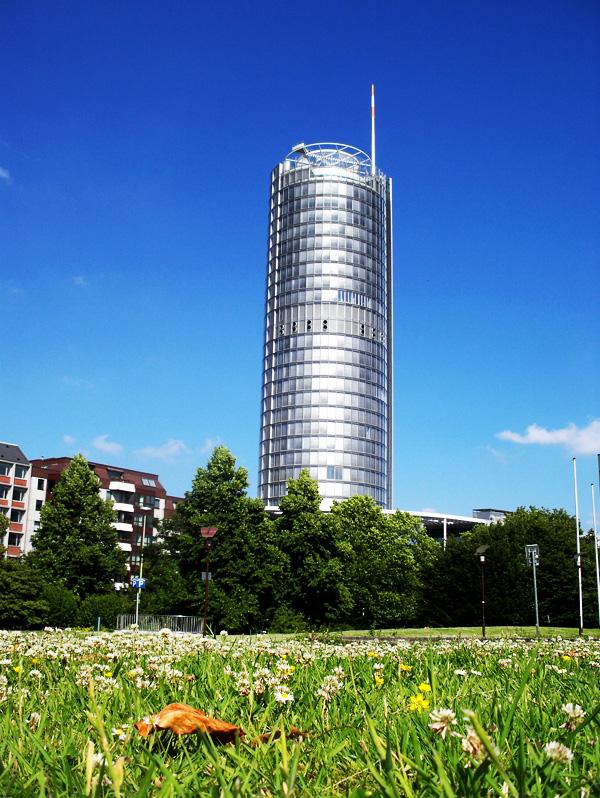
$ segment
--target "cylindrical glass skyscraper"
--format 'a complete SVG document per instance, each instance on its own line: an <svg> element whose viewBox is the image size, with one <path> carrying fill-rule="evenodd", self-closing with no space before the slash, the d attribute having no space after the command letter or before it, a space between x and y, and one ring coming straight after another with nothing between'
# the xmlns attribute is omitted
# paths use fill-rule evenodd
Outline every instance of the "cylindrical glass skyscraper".
<svg viewBox="0 0 600 798"><path fill-rule="evenodd" d="M259 495L266 505L277 505L286 491L287 481L306 467L317 480L324 507L355 494L369 495L384 509L392 506L392 270L391 180L372 168L369 156L357 148L335 143L299 145L273 170L271 179L259 481Z"/></svg>

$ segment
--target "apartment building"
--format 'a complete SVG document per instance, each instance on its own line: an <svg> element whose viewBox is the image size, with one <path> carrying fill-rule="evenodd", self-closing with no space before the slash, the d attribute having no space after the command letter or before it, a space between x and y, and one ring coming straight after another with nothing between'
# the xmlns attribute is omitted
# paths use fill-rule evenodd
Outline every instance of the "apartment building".
<svg viewBox="0 0 600 798"><path fill-rule="evenodd" d="M8 528L4 534L0 536L0 542L6 550L7 557L19 557L25 550L27 510L30 490L31 464L20 448L15 444L0 442L0 512L8 518L9 522Z"/></svg>
<svg viewBox="0 0 600 798"><path fill-rule="evenodd" d="M100 481L100 494L102 498L112 500L117 517L115 524L120 548L127 553L127 567L131 576L138 574L142 553L142 539L146 547L157 540L157 523L172 514L178 501L177 497L168 496L157 474L89 461L89 465ZM40 524L41 509L50 496L62 473L71 463L71 457L31 459L31 482L27 515L25 551L31 549L31 542Z"/></svg>

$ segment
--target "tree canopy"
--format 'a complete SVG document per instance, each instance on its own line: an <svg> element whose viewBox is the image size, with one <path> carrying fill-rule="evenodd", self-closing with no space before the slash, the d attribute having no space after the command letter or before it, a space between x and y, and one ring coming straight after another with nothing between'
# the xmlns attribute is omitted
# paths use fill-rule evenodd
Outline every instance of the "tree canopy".
<svg viewBox="0 0 600 798"><path fill-rule="evenodd" d="M32 541L33 550L28 559L31 565L49 581L62 583L80 598L114 588L114 583L123 579L125 574L125 558L118 546L116 531L112 524L116 518L110 501L100 497L100 482L82 455L77 455L63 472L50 497L41 510L40 527Z"/></svg>

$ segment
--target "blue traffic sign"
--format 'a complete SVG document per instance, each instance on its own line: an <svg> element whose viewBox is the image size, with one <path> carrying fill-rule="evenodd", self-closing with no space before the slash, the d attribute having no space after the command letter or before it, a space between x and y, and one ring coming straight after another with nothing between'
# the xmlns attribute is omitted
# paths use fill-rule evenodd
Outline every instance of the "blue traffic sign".
<svg viewBox="0 0 600 798"><path fill-rule="evenodd" d="M146 585L146 578L132 577L131 582L131 586L136 589L144 589Z"/></svg>

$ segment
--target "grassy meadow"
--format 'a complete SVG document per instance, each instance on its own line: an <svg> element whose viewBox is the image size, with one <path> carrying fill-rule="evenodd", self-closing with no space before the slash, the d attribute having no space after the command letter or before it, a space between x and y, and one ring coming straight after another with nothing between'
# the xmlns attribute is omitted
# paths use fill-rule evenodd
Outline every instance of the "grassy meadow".
<svg viewBox="0 0 600 798"><path fill-rule="evenodd" d="M0 632L0 796L4 798L102 796L249 796L365 797L370 796L578 796L600 796L600 641L597 637L514 640L502 635L483 641L465 634L451 640L426 635L420 640L386 638L344 641L337 638L215 638L131 632L82 635L53 629L42 633ZM165 724L162 708L176 702L197 708L208 716L240 727L226 745L210 733L175 734L167 727L143 737L133 724L143 720L149 729Z"/></svg>

